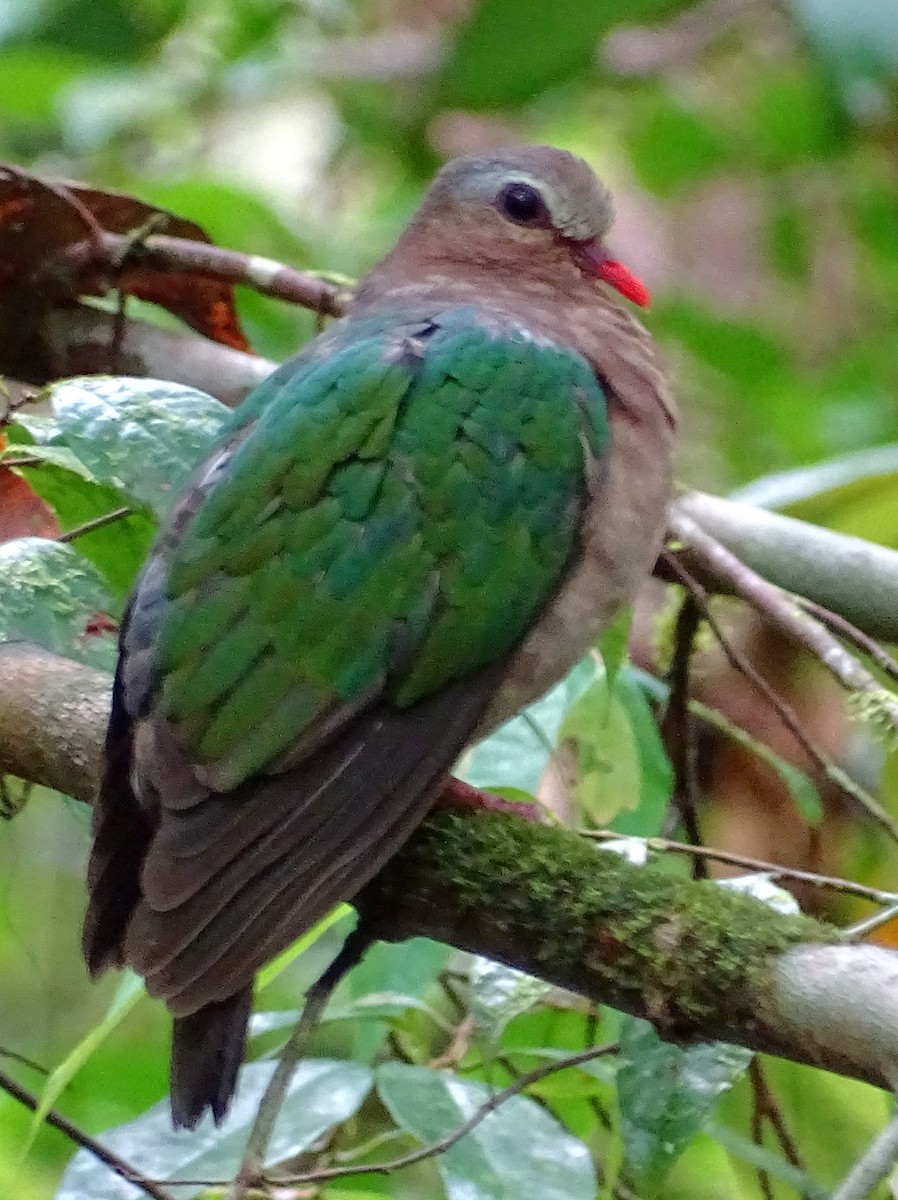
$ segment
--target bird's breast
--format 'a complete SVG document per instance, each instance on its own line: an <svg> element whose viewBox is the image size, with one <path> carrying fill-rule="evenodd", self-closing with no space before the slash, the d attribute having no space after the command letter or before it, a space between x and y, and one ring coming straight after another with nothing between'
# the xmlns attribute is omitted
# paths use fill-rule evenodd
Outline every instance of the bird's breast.
<svg viewBox="0 0 898 1200"><path fill-rule="evenodd" d="M480 737L553 687L593 646L603 629L633 597L654 563L661 546L668 500L671 493L673 431L660 406L642 414L640 421L612 402L610 414L611 444L607 457L587 470L588 498L584 513L578 549L559 588L516 652L504 681L479 730Z"/></svg>

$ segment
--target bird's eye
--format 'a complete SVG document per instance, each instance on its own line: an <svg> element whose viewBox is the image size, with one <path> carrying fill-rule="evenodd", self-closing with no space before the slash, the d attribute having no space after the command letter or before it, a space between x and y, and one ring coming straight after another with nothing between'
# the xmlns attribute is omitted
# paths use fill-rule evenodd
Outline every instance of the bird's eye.
<svg viewBox="0 0 898 1200"><path fill-rule="evenodd" d="M497 198L497 206L503 215L516 223L526 225L546 222L549 218L548 210L541 194L535 187L523 182L513 182L504 187Z"/></svg>

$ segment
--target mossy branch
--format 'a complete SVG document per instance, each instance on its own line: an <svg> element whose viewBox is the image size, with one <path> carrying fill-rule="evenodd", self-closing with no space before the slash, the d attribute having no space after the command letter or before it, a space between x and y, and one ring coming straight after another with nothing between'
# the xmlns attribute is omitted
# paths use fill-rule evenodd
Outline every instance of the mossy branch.
<svg viewBox="0 0 898 1200"><path fill-rule="evenodd" d="M670 1039L719 1038L890 1087L898 1076L898 954L876 948L839 943L838 931L809 919L783 916L757 901L709 883L683 880L656 866L641 867L591 845L576 834L497 812L437 810L363 896L385 938L427 935L507 963L602 1002L645 1017ZM91 801L96 785L110 685L109 676L29 646L0 647L0 769Z"/></svg>

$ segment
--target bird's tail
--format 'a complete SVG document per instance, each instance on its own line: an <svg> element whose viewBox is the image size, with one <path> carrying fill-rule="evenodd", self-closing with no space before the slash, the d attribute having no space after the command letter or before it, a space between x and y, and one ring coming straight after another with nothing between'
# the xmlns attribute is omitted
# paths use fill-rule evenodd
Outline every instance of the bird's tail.
<svg viewBox="0 0 898 1200"><path fill-rule="evenodd" d="M252 1007L252 988L248 987L224 1000L204 1006L191 1015L174 1018L172 1039L170 1103L174 1127L194 1128L207 1108L211 1110L217 1125L224 1117L236 1087L237 1074L245 1052L247 1029Z"/></svg>

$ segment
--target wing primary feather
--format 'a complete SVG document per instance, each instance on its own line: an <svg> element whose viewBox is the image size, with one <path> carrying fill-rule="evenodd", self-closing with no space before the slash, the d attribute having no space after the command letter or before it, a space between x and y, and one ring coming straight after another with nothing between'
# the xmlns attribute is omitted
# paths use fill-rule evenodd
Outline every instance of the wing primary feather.
<svg viewBox="0 0 898 1200"><path fill-rule="evenodd" d="M505 664L499 662L402 712L383 707L364 715L326 751L281 779L257 788L251 810L266 820L261 839L269 855L252 854L253 870L247 868L248 848L239 849L180 906L167 912L156 912L143 898L128 930L125 955L133 966L146 975L149 991L165 1000L177 1015L225 997L237 982L248 981L262 964L318 922L340 900L350 901L411 834L433 802L440 783L491 700ZM314 828L296 819L290 807L282 807L283 819L272 828L266 814L287 796L301 808L305 792L317 777L328 783L316 796ZM362 743L364 755L346 752ZM164 893L166 880L160 877L156 884ZM343 771L334 772L334 763L346 764ZM165 871L166 856L161 857L158 870Z"/></svg>
<svg viewBox="0 0 898 1200"><path fill-rule="evenodd" d="M93 810L93 843L88 869L89 902L82 935L82 950L91 976L95 978L109 967L122 964L123 941L129 920L140 898L140 870L152 838L153 824L142 809L131 785L130 770L133 738L131 724L123 703L122 666L120 661L113 688L112 708L105 746L105 770L100 792Z"/></svg>

